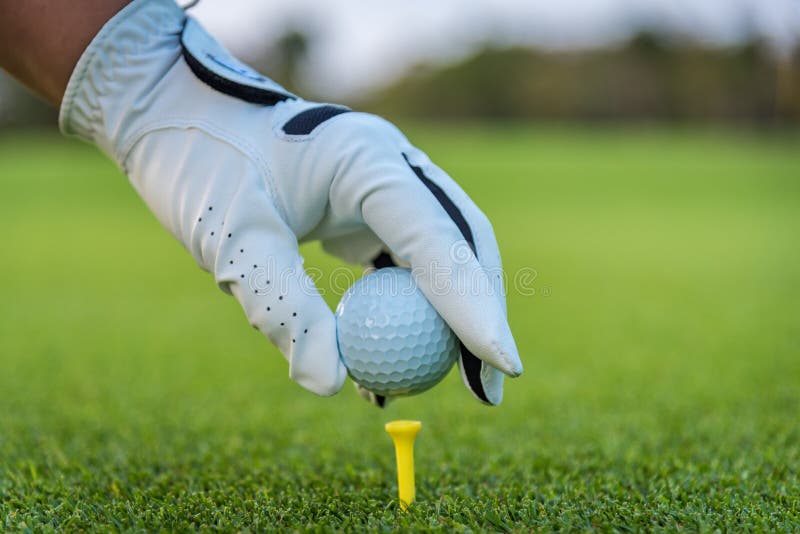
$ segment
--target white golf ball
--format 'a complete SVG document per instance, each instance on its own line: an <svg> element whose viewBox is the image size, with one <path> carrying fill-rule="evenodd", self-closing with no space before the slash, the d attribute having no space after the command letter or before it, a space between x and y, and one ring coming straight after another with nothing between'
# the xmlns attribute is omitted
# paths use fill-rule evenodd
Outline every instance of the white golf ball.
<svg viewBox="0 0 800 534"><path fill-rule="evenodd" d="M457 338L418 287L408 269L393 267L376 270L362 277L343 296L336 310L338 344L342 359L354 381L375 394L392 397L418 394L432 387L444 378L458 357L460 346Z"/></svg>

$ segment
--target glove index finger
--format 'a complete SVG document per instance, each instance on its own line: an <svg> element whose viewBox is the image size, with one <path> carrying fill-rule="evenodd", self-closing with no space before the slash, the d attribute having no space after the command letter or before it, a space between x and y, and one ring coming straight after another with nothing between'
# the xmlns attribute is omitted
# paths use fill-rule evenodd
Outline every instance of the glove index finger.
<svg viewBox="0 0 800 534"><path fill-rule="evenodd" d="M495 404L480 392L483 388L479 370L482 366L480 359L512 377L522 373L522 365L505 314L504 295L497 293L503 289L493 278L501 278L502 274L487 269L479 259L476 233L465 212L439 184L426 175L420 166L412 164L408 154L403 152L403 158L421 184L428 190L429 195L420 195L416 209L425 214L416 218L423 227L429 223L431 227L451 225L456 227L457 235L443 229L432 232L427 247L424 239L416 252L411 243L412 269L421 288L458 336L462 343L461 367L470 388L482 401ZM429 258L425 262L414 261L413 255L418 253ZM396 234L403 234L399 226ZM459 187L458 193L466 197Z"/></svg>
<svg viewBox="0 0 800 534"><path fill-rule="evenodd" d="M495 293L496 286L475 255L480 245L461 206L471 202L463 191L444 187L429 178L415 162L420 155L392 125L372 117L366 125L369 135L358 136L354 154L335 182L331 192L334 208L359 210L364 221L395 255L409 263L420 288L470 352L483 361L511 376L517 376L523 371L515 343L506 319L504 305Z"/></svg>
<svg viewBox="0 0 800 534"><path fill-rule="evenodd" d="M404 154L405 159L417 176L434 194L459 228L465 241L488 275L491 292L496 298L506 316L506 299L501 259L497 243L489 220L463 191L445 172L430 162L423 152L415 151L416 159L422 161L417 165L412 164L409 155ZM459 369L464 384L479 401L491 405L497 405L502 402L503 392L503 373L480 359L461 342L461 356L459 360ZM455 207L456 198L462 207ZM423 163L427 168L427 175L423 168ZM462 247L461 258L465 255Z"/></svg>

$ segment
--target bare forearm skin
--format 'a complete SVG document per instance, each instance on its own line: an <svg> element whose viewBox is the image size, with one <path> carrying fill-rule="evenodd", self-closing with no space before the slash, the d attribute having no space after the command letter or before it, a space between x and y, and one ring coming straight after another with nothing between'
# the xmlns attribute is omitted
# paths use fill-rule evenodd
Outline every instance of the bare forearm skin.
<svg viewBox="0 0 800 534"><path fill-rule="evenodd" d="M4 69L54 106L59 106L72 71L82 53L105 23L131 0L0 0L0 68Z"/></svg>

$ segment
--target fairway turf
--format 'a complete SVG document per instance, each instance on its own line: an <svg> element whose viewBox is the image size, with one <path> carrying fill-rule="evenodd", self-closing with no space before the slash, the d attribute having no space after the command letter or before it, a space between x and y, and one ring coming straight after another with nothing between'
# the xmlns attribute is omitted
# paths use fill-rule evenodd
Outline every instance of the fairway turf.
<svg viewBox="0 0 800 534"><path fill-rule="evenodd" d="M510 288L509 315L525 365L525 375L508 383L503 406L488 409L472 399L455 372L432 391L378 410L360 399L350 384L335 398L319 399L289 381L286 361L246 321L241 310L156 222L120 173L92 147L53 136L0 137L0 530L376 529L487 530L799 530L800 521L800 136L692 130L416 126L409 137L456 177L492 219L510 278L522 269L535 269L531 296ZM408 513L399 512L392 445L382 425L393 418L423 421L416 448L417 501ZM313 245L304 247L308 265L327 269L338 265ZM331 306L340 298L325 279L320 283Z"/></svg>

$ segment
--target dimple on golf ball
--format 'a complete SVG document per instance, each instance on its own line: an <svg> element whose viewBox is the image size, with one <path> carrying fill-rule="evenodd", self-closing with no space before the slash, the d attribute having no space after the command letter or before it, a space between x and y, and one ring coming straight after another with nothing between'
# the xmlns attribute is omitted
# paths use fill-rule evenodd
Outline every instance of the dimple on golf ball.
<svg viewBox="0 0 800 534"><path fill-rule="evenodd" d="M343 362L354 381L371 392L388 397L414 395L429 389L444 378L458 357L460 349L458 339L420 290L408 269L393 267L370 272L360 279L344 294L336 310L338 346Z"/></svg>

